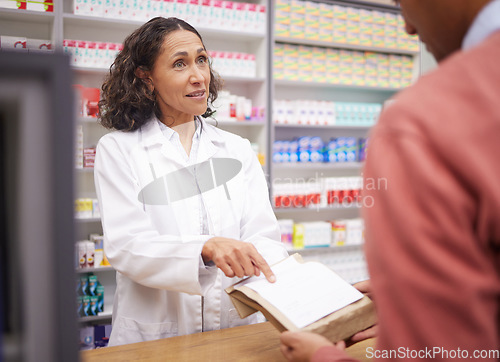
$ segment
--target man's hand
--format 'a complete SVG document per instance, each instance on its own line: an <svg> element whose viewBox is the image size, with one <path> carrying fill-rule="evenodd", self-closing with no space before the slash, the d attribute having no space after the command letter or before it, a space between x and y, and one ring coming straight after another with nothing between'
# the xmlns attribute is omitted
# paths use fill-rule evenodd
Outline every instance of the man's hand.
<svg viewBox="0 0 500 362"><path fill-rule="evenodd" d="M353 335L347 342L348 346L366 339L373 338L377 336L378 329L378 325L376 324L368 328ZM362 293L367 296L373 301L372 294L371 285L370 280L366 280L352 285Z"/></svg>
<svg viewBox="0 0 500 362"><path fill-rule="evenodd" d="M253 244L228 238L219 237L215 237L208 240L205 244L202 250L202 257L204 262L213 261L218 268L222 270L227 277L237 277L241 278L245 276L259 276L261 271L269 282L274 283L276 278L268 264L255 248Z"/></svg>
<svg viewBox="0 0 500 362"><path fill-rule="evenodd" d="M286 331L281 334L280 339L281 342L280 349L282 353L288 361L297 362L304 362L309 361L316 351L323 346L335 346L341 349L345 349L345 343L342 341L335 345L327 339L321 335L309 332L292 332Z"/></svg>

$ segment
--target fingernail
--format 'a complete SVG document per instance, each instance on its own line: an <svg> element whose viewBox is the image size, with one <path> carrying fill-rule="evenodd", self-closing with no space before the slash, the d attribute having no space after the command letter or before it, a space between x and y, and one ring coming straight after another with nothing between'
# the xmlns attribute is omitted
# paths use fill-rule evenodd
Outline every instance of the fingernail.
<svg viewBox="0 0 500 362"><path fill-rule="evenodd" d="M272 284L273 283L276 281L276 278L273 274L272 276L270 276L269 280Z"/></svg>

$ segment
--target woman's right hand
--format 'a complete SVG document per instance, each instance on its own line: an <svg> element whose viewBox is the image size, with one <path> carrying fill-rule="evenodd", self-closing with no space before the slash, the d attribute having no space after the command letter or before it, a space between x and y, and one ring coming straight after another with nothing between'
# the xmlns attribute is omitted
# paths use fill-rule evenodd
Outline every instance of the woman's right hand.
<svg viewBox="0 0 500 362"><path fill-rule="evenodd" d="M208 240L204 245L202 252L202 258L205 263L212 261L218 268L222 270L227 277L237 277L242 278L245 276L259 276L261 271L270 283L275 282L276 278L268 264L259 253L253 244L233 239L221 237L215 237Z"/></svg>

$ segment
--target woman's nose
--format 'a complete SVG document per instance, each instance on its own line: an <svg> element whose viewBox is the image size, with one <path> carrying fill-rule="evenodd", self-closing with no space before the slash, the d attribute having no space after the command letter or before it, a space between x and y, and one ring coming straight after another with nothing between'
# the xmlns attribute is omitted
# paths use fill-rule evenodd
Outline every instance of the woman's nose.
<svg viewBox="0 0 500 362"><path fill-rule="evenodd" d="M191 83L200 83L204 82L205 78L204 72L196 66L193 66L192 69L190 79Z"/></svg>

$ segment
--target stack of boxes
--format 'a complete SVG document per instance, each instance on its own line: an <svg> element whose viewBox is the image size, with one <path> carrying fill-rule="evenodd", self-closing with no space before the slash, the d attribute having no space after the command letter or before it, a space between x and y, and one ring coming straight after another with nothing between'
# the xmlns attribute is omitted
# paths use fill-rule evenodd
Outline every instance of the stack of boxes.
<svg viewBox="0 0 500 362"><path fill-rule="evenodd" d="M275 100L273 103L273 121L277 124L319 125L359 126L364 127L374 125L377 120L382 108L382 104L376 103L346 102L339 102L308 100Z"/></svg>
<svg viewBox="0 0 500 362"><path fill-rule="evenodd" d="M35 39L22 37L7 36L1 35L0 38L0 50L12 50L30 52L52 52L52 44L50 40Z"/></svg>
<svg viewBox="0 0 500 362"><path fill-rule="evenodd" d="M277 182L273 183L274 207L278 209L308 208L310 209L332 207L342 206L343 207L355 206L359 207L364 203L361 194L363 187L363 181L361 177L325 177L317 179L301 182Z"/></svg>
<svg viewBox="0 0 500 362"><path fill-rule="evenodd" d="M278 220L280 227L281 239L287 250L300 249L305 249L321 247L334 247L364 244L364 221L360 218L352 219L337 219L326 222L324 221L294 223L293 219L282 219Z"/></svg>
<svg viewBox="0 0 500 362"><path fill-rule="evenodd" d="M209 28L264 34L266 29L266 9L265 5L218 0L134 0L130 1L118 0L74 0L73 12L77 15L90 16L144 22L156 16L169 17L174 16L184 20L196 27Z"/></svg>
<svg viewBox="0 0 500 362"><path fill-rule="evenodd" d="M273 142L273 150L272 159L274 164L283 163L294 163L298 162L303 163L342 163L363 162L366 158L367 138L343 137L332 138L327 142L323 142L320 137L314 136L312 137L304 136L297 139L289 140L278 140Z"/></svg>
<svg viewBox="0 0 500 362"><path fill-rule="evenodd" d="M247 78L254 78L257 76L256 65L256 58L254 54L243 53L239 52L210 51L209 51L209 55L212 59L212 63L213 69L223 76L235 76Z"/></svg>
<svg viewBox="0 0 500 362"><path fill-rule="evenodd" d="M109 68L115 59L117 54L123 47L123 45L118 43L100 42L64 39L63 42L63 48L64 52L70 55L70 62L72 66L94 68Z"/></svg>
<svg viewBox="0 0 500 362"><path fill-rule="evenodd" d="M273 62L275 79L282 80L324 83L385 88L402 88L411 84L413 73L413 57L405 55L389 54L367 51L361 51L345 49L325 48L302 45L285 44L277 43L274 50L274 57Z"/></svg>
<svg viewBox="0 0 500 362"><path fill-rule="evenodd" d="M342 44L359 45L380 48L419 51L418 39L407 34L404 29L404 22L401 15L390 12L385 12L338 5L297 0L277 0L275 15L275 36L284 37L337 43Z"/></svg>
<svg viewBox="0 0 500 362"><path fill-rule="evenodd" d="M75 218L79 219L83 219L100 218L100 212L98 200L93 198L77 198L75 201Z"/></svg>
<svg viewBox="0 0 500 362"><path fill-rule="evenodd" d="M36 11L43 12L53 12L54 10L53 5L56 0L0 0L0 8L4 8L22 10Z"/></svg>

